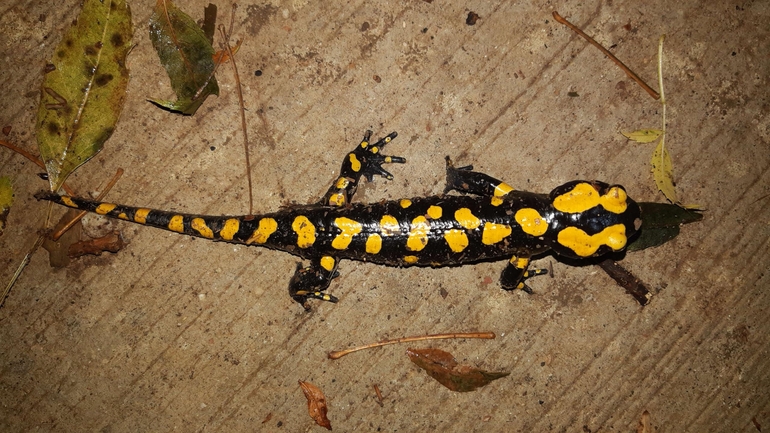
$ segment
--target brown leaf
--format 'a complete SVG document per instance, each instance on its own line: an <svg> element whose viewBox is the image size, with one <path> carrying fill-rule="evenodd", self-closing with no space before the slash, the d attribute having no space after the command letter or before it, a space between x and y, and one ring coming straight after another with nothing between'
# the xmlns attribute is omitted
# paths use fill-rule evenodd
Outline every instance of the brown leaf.
<svg viewBox="0 0 770 433"><path fill-rule="evenodd" d="M311 418L313 418L319 426L332 430L331 424L326 415L327 413L327 408L325 396L320 389L311 383L299 380L298 382L304 394L308 401L308 412Z"/></svg>
<svg viewBox="0 0 770 433"><path fill-rule="evenodd" d="M484 386L492 381L506 376L510 374L509 372L489 372L470 366L458 365L452 354L439 349L428 348L428 349L411 349L407 349L407 354L412 362L425 370L432 377L450 390L458 392L468 392Z"/></svg>
<svg viewBox="0 0 770 433"><path fill-rule="evenodd" d="M68 254L70 258L76 258L85 255L99 255L104 251L115 253L121 250L125 245L119 231L113 231L102 237L84 241L77 242L69 246Z"/></svg>
<svg viewBox="0 0 770 433"><path fill-rule="evenodd" d="M652 429L650 423L650 415L649 411L645 410L640 418L639 423L637 429L637 433L652 433Z"/></svg>

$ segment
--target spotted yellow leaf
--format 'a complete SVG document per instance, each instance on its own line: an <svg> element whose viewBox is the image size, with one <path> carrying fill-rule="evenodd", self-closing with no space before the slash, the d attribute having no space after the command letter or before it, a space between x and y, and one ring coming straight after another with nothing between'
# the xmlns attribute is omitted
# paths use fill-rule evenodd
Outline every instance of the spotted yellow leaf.
<svg viewBox="0 0 770 433"><path fill-rule="evenodd" d="M656 140L664 133L662 130L654 129L641 129L636 131L626 132L622 132L620 133L630 140L639 143L650 143Z"/></svg>
<svg viewBox="0 0 770 433"><path fill-rule="evenodd" d="M661 139L652 155L651 164L651 169L656 184L658 188L670 202L677 204L678 200L673 181L673 167L670 156L665 146L665 140Z"/></svg>
<svg viewBox="0 0 770 433"><path fill-rule="evenodd" d="M39 150L47 170L51 191L57 191L72 172L99 152L114 130L122 108L129 76L126 64L126 56L132 44L132 21L129 7L124 0L85 0L79 17L63 37L61 43L57 46L45 71L37 120L36 133Z"/></svg>

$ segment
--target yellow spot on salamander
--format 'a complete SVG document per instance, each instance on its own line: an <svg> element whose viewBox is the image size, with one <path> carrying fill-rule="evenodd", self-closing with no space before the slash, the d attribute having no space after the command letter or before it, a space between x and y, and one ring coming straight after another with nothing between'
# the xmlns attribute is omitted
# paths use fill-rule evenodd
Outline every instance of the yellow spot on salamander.
<svg viewBox="0 0 770 433"><path fill-rule="evenodd" d="M573 213L581 213L598 205L602 205L607 211L619 214L624 212L627 207L627 194L623 189L617 186L612 186L606 194L600 196L597 190L591 184L583 182L578 184L571 190L555 198L553 202L554 208L562 212Z"/></svg>
<svg viewBox="0 0 770 433"><path fill-rule="evenodd" d="M461 208L455 212L455 218L460 225L465 228L471 230L478 228L481 224L481 220L477 217L467 208Z"/></svg>
<svg viewBox="0 0 770 433"><path fill-rule="evenodd" d="M335 187L339 189L343 189L347 187L348 186L350 182L347 178L343 177L339 177L335 185Z"/></svg>
<svg viewBox="0 0 770 433"><path fill-rule="evenodd" d="M407 264L412 264L417 263L418 259L418 257L413 255L408 255L403 257L403 261Z"/></svg>
<svg viewBox="0 0 770 433"><path fill-rule="evenodd" d="M225 220L223 228L220 230L219 235L222 239L227 240L232 240L234 236L238 231L240 227L240 221L235 218L229 218Z"/></svg>
<svg viewBox="0 0 770 433"><path fill-rule="evenodd" d="M117 205L110 203L100 203L95 210L95 214L96 213L100 215L105 215L112 211Z"/></svg>
<svg viewBox="0 0 770 433"><path fill-rule="evenodd" d="M328 272L332 272L335 266L336 262L336 261L333 257L329 256L323 256L320 261L320 265Z"/></svg>
<svg viewBox="0 0 770 433"><path fill-rule="evenodd" d="M541 236L548 230L548 224L536 210L531 208L524 208L517 211L515 215L515 219L520 225L522 230L526 233L533 236Z"/></svg>
<svg viewBox="0 0 770 433"><path fill-rule="evenodd" d="M401 199L399 202L400 206L405 209L411 206L412 203L411 200L407 199Z"/></svg>
<svg viewBox="0 0 770 433"><path fill-rule="evenodd" d="M430 231L430 224L424 216L420 215L413 220L410 227L410 231L406 243L406 249L410 251L420 251L425 248L428 242L428 235Z"/></svg>
<svg viewBox="0 0 770 433"><path fill-rule="evenodd" d="M118 218L124 220L128 220L128 217L126 213L122 212L118 215Z"/></svg>
<svg viewBox="0 0 770 433"><path fill-rule="evenodd" d="M429 207L427 211L427 215L432 219L438 219L442 217L443 212L442 208L438 206L433 205Z"/></svg>
<svg viewBox="0 0 770 433"><path fill-rule="evenodd" d="M307 248L313 245L316 239L315 228L314 226L307 217L300 215L295 218L292 224L292 228L297 235L297 245L301 248Z"/></svg>
<svg viewBox="0 0 770 433"><path fill-rule="evenodd" d="M491 199L491 204L494 206L498 206L502 204L503 200L502 198L512 191L514 191L512 187L504 182L502 182L496 186L493 192L493 196Z"/></svg>
<svg viewBox="0 0 770 433"><path fill-rule="evenodd" d="M168 229L175 232L182 233L184 232L183 219L184 219L182 215L176 215L172 216L168 224Z"/></svg>
<svg viewBox="0 0 770 433"><path fill-rule="evenodd" d="M493 194L495 197L502 197L514 190L514 188L504 182L502 182L496 186L494 191Z"/></svg>
<svg viewBox="0 0 770 433"><path fill-rule="evenodd" d="M348 218L342 217L335 218L335 225L342 231L332 240L332 247L339 250L344 250L349 246L354 236L362 231L362 225L358 222Z"/></svg>
<svg viewBox="0 0 770 433"><path fill-rule="evenodd" d="M61 200L64 205L71 208L78 208L77 204L68 196L61 196Z"/></svg>
<svg viewBox="0 0 770 433"><path fill-rule="evenodd" d="M270 235L274 233L277 229L278 225L276 220L272 218L261 218L258 224L258 228L253 232L251 236L246 242L246 244L256 243L258 244L262 244L266 243Z"/></svg>
<svg viewBox="0 0 770 433"><path fill-rule="evenodd" d="M329 201L329 205L337 207L342 207L345 203L345 195L342 193L335 193L330 197Z"/></svg>
<svg viewBox="0 0 770 433"><path fill-rule="evenodd" d="M602 231L594 235L589 235L584 231L575 227L567 227L558 233L557 240L560 244L574 251L580 257L588 257L592 255L603 245L609 246L612 250L616 251L620 250L626 246L627 240L625 232L625 227L622 223L607 227Z"/></svg>
<svg viewBox="0 0 770 433"><path fill-rule="evenodd" d="M498 243L511 234L512 230L510 226L505 224L485 223L482 234L482 243L486 245L492 245Z"/></svg>
<svg viewBox="0 0 770 433"><path fill-rule="evenodd" d="M444 234L444 238L452 251L457 253L461 252L469 245L469 241L467 236L464 230L453 229L447 230Z"/></svg>
<svg viewBox="0 0 770 433"><path fill-rule="evenodd" d="M202 218L196 217L191 222L191 227L198 232L201 236L205 238L212 239L213 237L213 231L210 229Z"/></svg>
<svg viewBox="0 0 770 433"><path fill-rule="evenodd" d="M146 224L146 220L148 215L151 211L150 209L144 208L140 208L135 211L134 218L133 218L136 223L142 224Z"/></svg>
<svg viewBox="0 0 770 433"><path fill-rule="evenodd" d="M517 256L513 256L510 261L510 263L516 267L518 269L526 269L531 261L527 258L522 258Z"/></svg>
<svg viewBox="0 0 770 433"><path fill-rule="evenodd" d="M361 163L358 159L355 154L351 153L349 155L349 160L351 165L351 169L355 172L359 172L361 169ZM363 142L361 147L365 147Z"/></svg>
<svg viewBox="0 0 770 433"><path fill-rule="evenodd" d="M365 247L367 253L372 254L378 254L382 247L382 237L378 234L375 233L370 235L367 239Z"/></svg>
<svg viewBox="0 0 770 433"><path fill-rule="evenodd" d="M389 215L385 215L381 218L380 225L380 229L383 236L393 236L401 234L401 230L399 224L397 220L394 216Z"/></svg>

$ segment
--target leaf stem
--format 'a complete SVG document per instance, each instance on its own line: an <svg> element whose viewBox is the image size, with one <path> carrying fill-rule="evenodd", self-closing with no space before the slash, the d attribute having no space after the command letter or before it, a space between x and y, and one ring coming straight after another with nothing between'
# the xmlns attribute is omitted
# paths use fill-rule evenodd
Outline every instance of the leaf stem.
<svg viewBox="0 0 770 433"><path fill-rule="evenodd" d="M233 69L235 80L237 93L239 101L239 107L241 119L241 127L243 132L244 142L243 140L245 158L246 174L248 186L249 200L249 211L248 215L254 215L253 202L253 192L251 170L249 145L248 132L245 113L245 107L240 79L234 54L229 42L230 38L230 34L225 30L224 26L220 24L218 28L224 40L224 45L228 53ZM236 6L234 3L232 11L232 16L234 17ZM231 17L231 31L234 19Z"/></svg>

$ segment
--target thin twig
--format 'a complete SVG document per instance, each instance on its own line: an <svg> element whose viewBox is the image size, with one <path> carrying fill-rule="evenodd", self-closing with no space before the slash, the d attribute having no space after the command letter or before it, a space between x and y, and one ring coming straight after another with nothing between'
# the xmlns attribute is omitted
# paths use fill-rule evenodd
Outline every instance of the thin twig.
<svg viewBox="0 0 770 433"><path fill-rule="evenodd" d="M636 82L655 99L659 99L660 95L656 91L651 88L629 68L618 59L611 53L592 38L570 22L554 11L553 14L554 19L558 22L565 25L588 41L588 42L596 47L606 55L632 79Z"/></svg>
<svg viewBox="0 0 770 433"><path fill-rule="evenodd" d="M378 406L382 407L384 406L383 401L383 397L381 392L377 384L373 384L373 388L376 394Z"/></svg>
<svg viewBox="0 0 770 433"><path fill-rule="evenodd" d="M17 280L20 276L23 270L30 261L31 257L34 253L42 244L45 238L45 235L39 235L37 240L32 247L25 256L11 279L5 288L2 297L0 297L0 307L2 307L7 296Z"/></svg>
<svg viewBox="0 0 770 433"><path fill-rule="evenodd" d="M79 213L56 232L51 235L51 240L55 242L65 233L88 213L87 211L80 211ZM125 171L121 168L118 168L115 175L113 177L101 192L94 200L101 201L117 182Z"/></svg>
<svg viewBox="0 0 770 433"><path fill-rule="evenodd" d="M43 162L38 158L29 152L9 142L0 139L0 145L1 145L25 157L29 160L37 165L44 170L48 170L47 169ZM65 183L61 186L68 195L75 195L73 190Z"/></svg>
<svg viewBox="0 0 770 433"><path fill-rule="evenodd" d="M250 159L249 144L245 112L245 107L240 80L236 63L232 49L229 43L230 34L227 33L222 24L218 28L225 42L224 44L230 58L234 73L237 93L239 100L239 104L241 119L241 124L243 133L246 170L246 175L248 184L249 202L249 211L248 215L254 215L253 204L253 192ZM233 5L233 17L235 12L235 5Z"/></svg>
<svg viewBox="0 0 770 433"><path fill-rule="evenodd" d="M455 333L437 334L409 337L405 337L373 343L353 348L340 351L333 351L328 354L328 358L333 360L354 352L366 349L401 343L419 341L439 339L467 338L490 339L494 339L496 335L492 332L482 332L478 333Z"/></svg>

